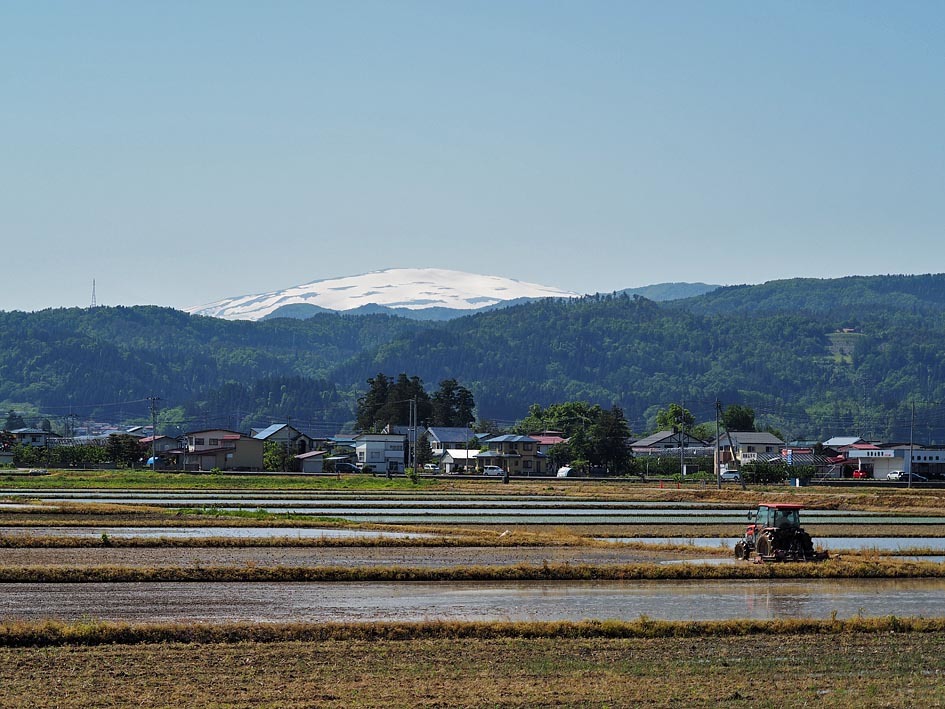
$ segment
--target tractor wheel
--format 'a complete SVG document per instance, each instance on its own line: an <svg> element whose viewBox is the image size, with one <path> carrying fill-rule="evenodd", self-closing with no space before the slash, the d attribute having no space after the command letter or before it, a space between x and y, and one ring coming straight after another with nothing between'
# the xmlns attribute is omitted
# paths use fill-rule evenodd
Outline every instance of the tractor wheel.
<svg viewBox="0 0 945 709"><path fill-rule="evenodd" d="M756 549L759 555L759 556L766 557L773 555L774 550L773 540L770 534L764 533L757 538L756 545Z"/></svg>
<svg viewBox="0 0 945 709"><path fill-rule="evenodd" d="M748 559L747 547L744 540L739 540L736 544L734 548L735 557L739 559Z"/></svg>

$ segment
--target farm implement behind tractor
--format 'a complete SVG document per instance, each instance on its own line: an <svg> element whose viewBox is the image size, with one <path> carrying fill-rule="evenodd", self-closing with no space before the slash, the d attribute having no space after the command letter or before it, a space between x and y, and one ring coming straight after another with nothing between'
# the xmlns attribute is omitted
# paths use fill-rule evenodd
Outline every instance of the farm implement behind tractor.
<svg viewBox="0 0 945 709"><path fill-rule="evenodd" d="M810 535L801 527L799 512L802 506L794 504L771 503L761 505L754 511L749 513L749 519L751 523L747 525L743 538L735 544L735 554L737 558L762 562L791 561L821 561L828 558L827 551L815 551Z"/></svg>

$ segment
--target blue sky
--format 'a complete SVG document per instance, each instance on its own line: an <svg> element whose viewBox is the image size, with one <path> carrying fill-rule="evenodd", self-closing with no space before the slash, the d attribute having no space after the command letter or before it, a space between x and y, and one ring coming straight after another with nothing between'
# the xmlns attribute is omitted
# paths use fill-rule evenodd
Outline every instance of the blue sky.
<svg viewBox="0 0 945 709"><path fill-rule="evenodd" d="M88 305L94 278L100 305L154 303L177 307L389 267L444 267L516 278L583 292L606 291L668 281L748 283L799 276L942 272L945 250L945 2L653 2L554 1L215 2L19 2L0 0L0 226L6 255L0 310Z"/></svg>

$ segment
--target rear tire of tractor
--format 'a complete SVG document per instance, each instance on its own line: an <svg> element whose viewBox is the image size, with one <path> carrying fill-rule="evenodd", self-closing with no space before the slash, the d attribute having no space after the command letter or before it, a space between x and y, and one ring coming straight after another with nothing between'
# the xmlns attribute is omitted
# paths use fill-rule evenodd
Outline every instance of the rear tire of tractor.
<svg viewBox="0 0 945 709"><path fill-rule="evenodd" d="M756 549L760 557L765 557L770 556L773 552L773 542L769 535L765 534L761 534L756 541Z"/></svg>

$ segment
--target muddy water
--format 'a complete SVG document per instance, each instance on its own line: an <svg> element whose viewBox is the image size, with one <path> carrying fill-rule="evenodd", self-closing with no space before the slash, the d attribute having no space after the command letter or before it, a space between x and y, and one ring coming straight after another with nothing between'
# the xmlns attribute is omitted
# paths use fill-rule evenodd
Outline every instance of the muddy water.
<svg viewBox="0 0 945 709"><path fill-rule="evenodd" d="M643 615L656 619L681 620L812 618L889 615L939 617L945 615L945 580L915 579L911 580L622 582L434 583L228 583L68 584L5 584L0 595L0 619L81 618L134 621L243 621L272 622L321 621L512 620L635 619Z"/></svg>

